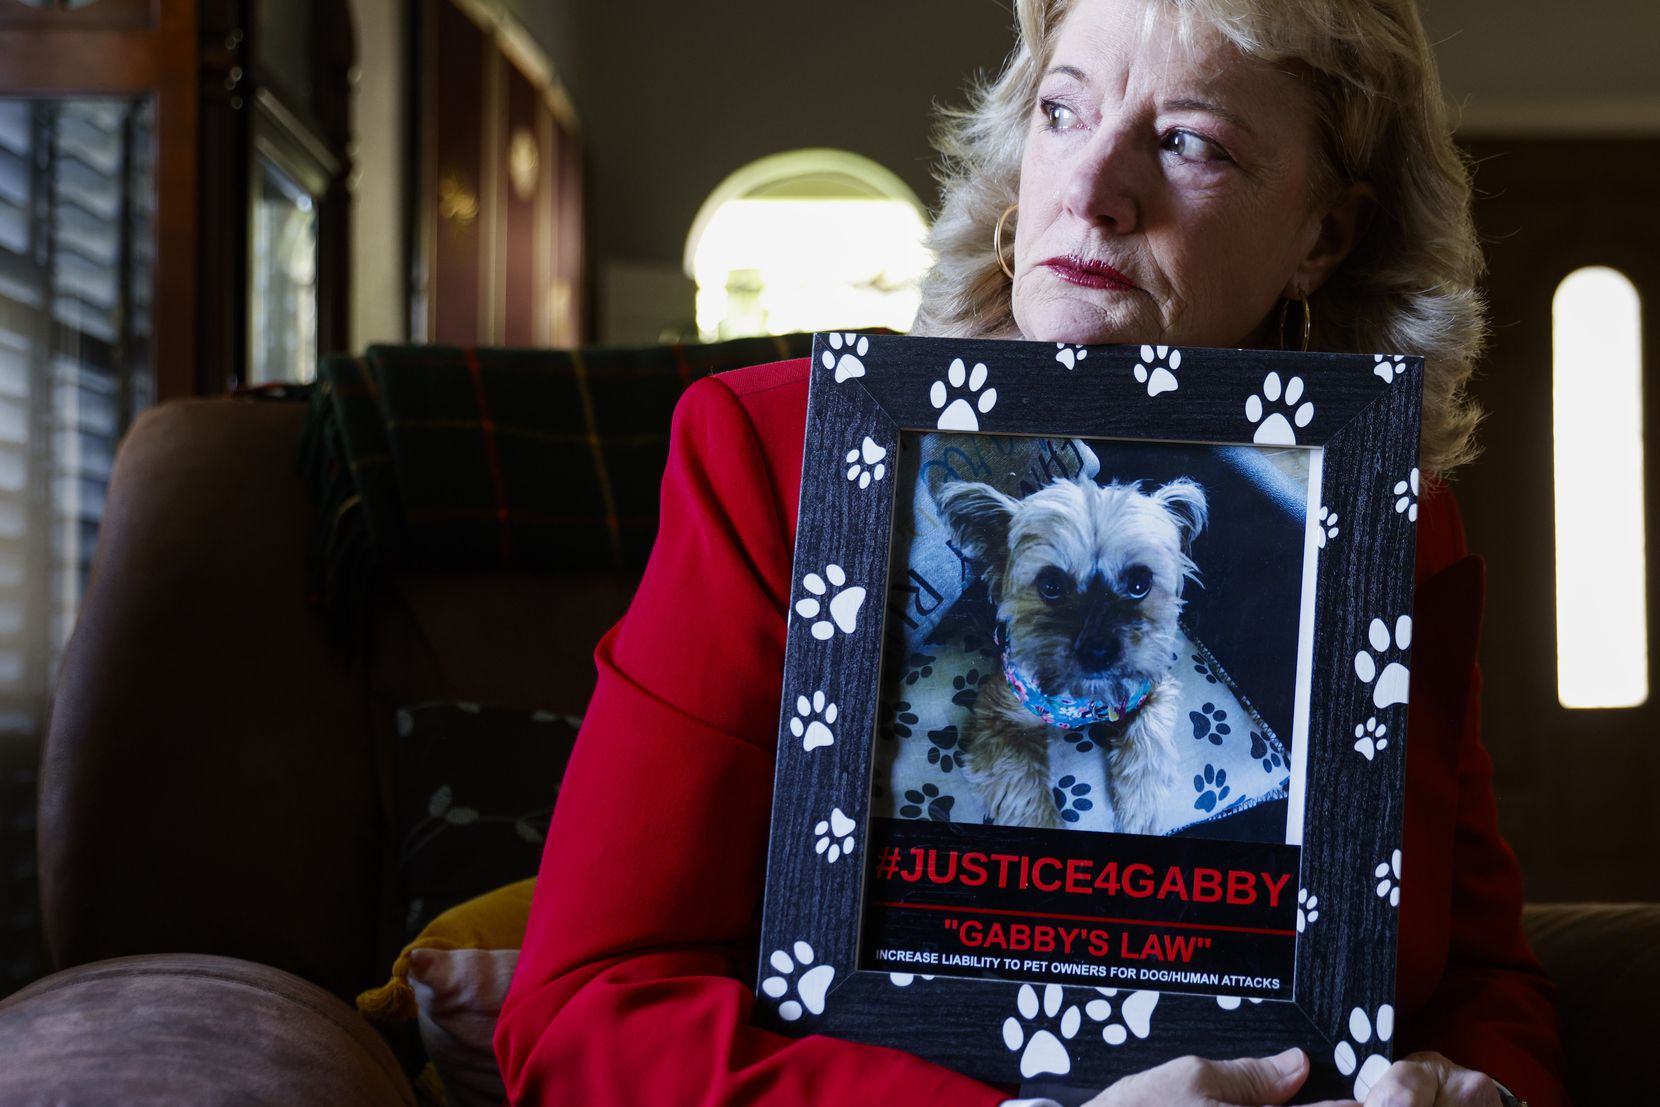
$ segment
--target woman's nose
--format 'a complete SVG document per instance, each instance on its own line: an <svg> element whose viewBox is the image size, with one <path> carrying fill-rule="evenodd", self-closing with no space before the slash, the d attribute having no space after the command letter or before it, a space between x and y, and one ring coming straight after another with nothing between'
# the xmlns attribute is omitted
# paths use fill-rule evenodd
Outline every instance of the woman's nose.
<svg viewBox="0 0 1660 1107"><path fill-rule="evenodd" d="M1136 228L1141 217L1138 179L1140 172L1130 136L1103 126L1079 152L1071 168L1064 195L1064 204L1069 214L1092 225L1116 233L1126 233Z"/></svg>

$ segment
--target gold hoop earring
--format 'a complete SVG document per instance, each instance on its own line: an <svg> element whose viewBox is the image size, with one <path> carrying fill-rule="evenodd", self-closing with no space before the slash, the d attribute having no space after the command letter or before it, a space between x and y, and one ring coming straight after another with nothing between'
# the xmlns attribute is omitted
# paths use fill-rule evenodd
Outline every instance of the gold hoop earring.
<svg viewBox="0 0 1660 1107"><path fill-rule="evenodd" d="M1299 291L1296 302L1300 303L1302 308L1302 328L1300 352L1308 352L1312 329L1312 310L1308 296ZM1278 321L1279 348L1283 350L1287 349L1285 338L1286 315L1293 301L1289 299L1283 299Z"/></svg>
<svg viewBox="0 0 1660 1107"><path fill-rule="evenodd" d="M1012 281L1015 275L1009 263L1006 259L1003 248L1003 237L1005 225L1011 214L1015 212L1018 204L1011 204L1004 210L996 224L994 232L994 252L1000 267L1005 274Z"/></svg>

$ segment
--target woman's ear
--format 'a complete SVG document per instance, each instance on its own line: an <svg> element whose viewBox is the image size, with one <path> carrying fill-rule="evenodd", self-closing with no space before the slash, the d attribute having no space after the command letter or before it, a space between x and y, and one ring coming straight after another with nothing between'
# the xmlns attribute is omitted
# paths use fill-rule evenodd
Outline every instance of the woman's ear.
<svg viewBox="0 0 1660 1107"><path fill-rule="evenodd" d="M1349 184L1337 202L1319 217L1318 231L1311 249L1299 263L1283 294L1286 299L1294 300L1317 291L1354 248L1367 231L1376 211L1375 191L1369 182L1357 181Z"/></svg>

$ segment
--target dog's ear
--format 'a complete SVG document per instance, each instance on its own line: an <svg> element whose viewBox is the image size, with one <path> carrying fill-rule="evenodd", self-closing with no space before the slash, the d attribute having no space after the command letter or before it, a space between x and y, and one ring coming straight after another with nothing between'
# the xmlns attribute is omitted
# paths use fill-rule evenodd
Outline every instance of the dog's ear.
<svg viewBox="0 0 1660 1107"><path fill-rule="evenodd" d="M1151 494L1152 498L1175 520L1182 535L1184 545L1189 547L1208 522L1208 503L1205 492L1200 485L1186 478L1178 478L1163 485Z"/></svg>
<svg viewBox="0 0 1660 1107"><path fill-rule="evenodd" d="M936 496L942 514L962 552L982 567L995 592L995 579L1000 575L1007 556L1009 525L1018 503L990 486L982 483L957 481L945 485Z"/></svg>

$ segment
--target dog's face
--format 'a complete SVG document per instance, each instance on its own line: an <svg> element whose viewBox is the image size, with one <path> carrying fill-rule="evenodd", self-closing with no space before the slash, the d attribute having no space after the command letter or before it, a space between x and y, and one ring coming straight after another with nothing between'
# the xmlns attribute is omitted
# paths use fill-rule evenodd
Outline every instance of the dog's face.
<svg viewBox="0 0 1660 1107"><path fill-rule="evenodd" d="M1124 703L1143 685L1169 671L1184 580L1196 572L1186 550L1207 521L1207 501L1201 487L1179 478L1147 494L1134 485L1099 486L1090 481L1061 479L1018 502L981 483L954 483L941 490L939 503L963 551L981 565L1000 621L1006 626L1011 661L1047 692Z"/></svg>

